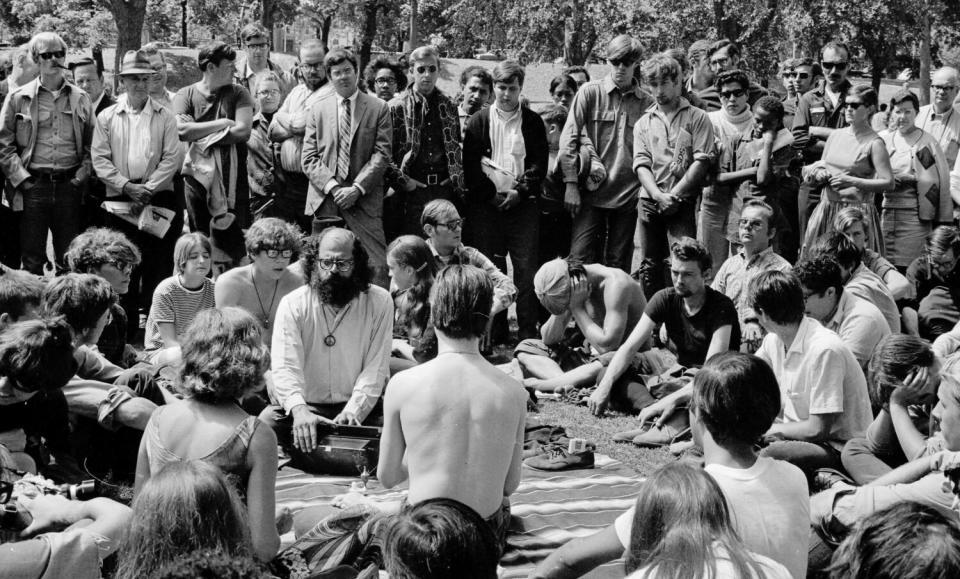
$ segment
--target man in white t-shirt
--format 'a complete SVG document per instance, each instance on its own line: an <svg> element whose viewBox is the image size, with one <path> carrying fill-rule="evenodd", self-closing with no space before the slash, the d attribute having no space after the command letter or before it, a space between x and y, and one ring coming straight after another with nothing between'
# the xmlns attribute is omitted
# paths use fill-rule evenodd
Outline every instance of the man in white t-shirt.
<svg viewBox="0 0 960 579"><path fill-rule="evenodd" d="M725 352L712 357L694 377L690 407L690 421L695 441L704 448L705 470L718 482L729 504L734 526L750 551L770 558L786 567L793 577L806 577L809 535L809 510L808 487L803 473L796 467L783 461L757 456L753 445L770 427L780 410L780 391L771 368L756 356L734 352ZM554 579L578 577L600 564L620 557L629 546L635 509L631 508L617 519L614 524L591 536L572 540L545 559L529 577L538 579Z"/></svg>

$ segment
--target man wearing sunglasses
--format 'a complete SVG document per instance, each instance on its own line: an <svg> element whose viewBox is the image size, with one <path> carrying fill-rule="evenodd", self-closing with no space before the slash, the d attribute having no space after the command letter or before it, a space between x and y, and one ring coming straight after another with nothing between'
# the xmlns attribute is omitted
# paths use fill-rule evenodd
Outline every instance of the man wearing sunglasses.
<svg viewBox="0 0 960 579"><path fill-rule="evenodd" d="M562 169L565 186L564 205L573 217L570 257L585 263L599 263L629 271L633 252L633 239L638 217L637 204L640 192L640 184L632 170L634 150L633 137L634 126L654 100L641 89L633 75L641 57L641 43L628 35L620 35L611 40L606 49L610 73L602 79L587 83L576 93L561 138L557 161ZM594 191L580 191L578 167L583 136L587 137L594 146L606 171L607 177Z"/></svg>
<svg viewBox="0 0 960 579"><path fill-rule="evenodd" d="M21 211L20 232L24 269L40 275L46 262L47 230L52 232L56 266L60 272L66 269L63 256L71 240L80 233L82 193L91 172L90 146L95 120L89 95L65 79L67 45L56 33L44 32L33 37L29 45L32 59L40 65L40 77L12 92L8 97L0 126L0 166L12 189L11 203L13 211Z"/></svg>
<svg viewBox="0 0 960 579"><path fill-rule="evenodd" d="M821 62L824 83L803 95L798 103L793 122L794 147L802 152L805 166L821 159L825 142L833 130L847 126L844 111L845 96L851 84L847 78L849 68L850 54L849 48L843 43L832 41L821 49ZM803 229L820 199L820 190L802 183L798 200L801 226L800 237L803 238Z"/></svg>
<svg viewBox="0 0 960 579"><path fill-rule="evenodd" d="M461 147L462 135L457 105L436 86L440 71L440 56L433 46L420 46L409 55L411 85L389 103L392 120L392 163L387 172L387 183L397 192L385 202L384 215L388 241L400 234L417 234L421 233L420 216L426 204L437 198L459 203L465 191Z"/></svg>
<svg viewBox="0 0 960 579"><path fill-rule="evenodd" d="M819 64L814 63L812 59L807 57L787 59L781 63L779 76L785 91L785 95L782 100L784 107L784 124L789 130L793 125L793 119L802 96L814 87L816 79L821 76Z"/></svg>

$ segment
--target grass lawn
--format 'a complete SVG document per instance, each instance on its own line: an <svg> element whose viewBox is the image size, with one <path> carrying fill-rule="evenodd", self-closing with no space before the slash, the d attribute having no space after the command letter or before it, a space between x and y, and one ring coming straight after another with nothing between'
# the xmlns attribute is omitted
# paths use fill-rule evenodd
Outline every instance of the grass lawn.
<svg viewBox="0 0 960 579"><path fill-rule="evenodd" d="M639 474L645 476L650 474L662 465L677 460L664 449L650 449L640 448L630 443L621 443L612 441L612 435L618 432L637 428L638 418L631 416L607 413L604 418L597 418L584 406L577 406L568 403L549 401L541 401L540 406L540 418L544 424L560 425L566 427L571 437L588 439L596 443L598 453L607 455L634 469Z"/></svg>

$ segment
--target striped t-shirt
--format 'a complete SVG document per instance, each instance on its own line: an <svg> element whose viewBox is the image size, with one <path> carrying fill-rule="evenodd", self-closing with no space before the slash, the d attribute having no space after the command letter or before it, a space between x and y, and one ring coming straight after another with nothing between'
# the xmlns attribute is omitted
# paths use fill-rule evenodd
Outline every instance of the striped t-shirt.
<svg viewBox="0 0 960 579"><path fill-rule="evenodd" d="M189 325L201 310L215 307L214 288L214 282L208 278L204 278L202 287L195 290L189 290L180 283L179 275L175 275L164 280L159 284L154 292L151 306L145 329L145 351L155 351L164 347L158 324L163 323L173 323L178 341Z"/></svg>

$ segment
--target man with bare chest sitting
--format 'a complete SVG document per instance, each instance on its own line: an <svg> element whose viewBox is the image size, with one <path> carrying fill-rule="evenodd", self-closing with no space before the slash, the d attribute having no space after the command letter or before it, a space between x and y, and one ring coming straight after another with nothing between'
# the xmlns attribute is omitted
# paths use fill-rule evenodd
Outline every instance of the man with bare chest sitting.
<svg viewBox="0 0 960 579"><path fill-rule="evenodd" d="M519 343L514 353L528 378L524 382L525 386L541 391L554 391L560 387L593 385L597 377L633 327L639 323L646 306L642 286L622 270L598 264L583 264L567 259L557 258L543 265L534 277L535 293L542 304L552 315L541 327L541 340L529 339ZM571 320L575 323L576 329L567 329Z"/></svg>
<svg viewBox="0 0 960 579"><path fill-rule="evenodd" d="M493 294L493 282L483 270L469 265L445 267L438 275L434 288L431 311L440 350L435 359L396 375L389 383L384 399L384 423L377 475L383 486L389 488L409 479L408 505L435 498L447 498L459 501L472 508L490 523L502 544L510 519L508 498L518 487L521 476L521 459L525 422L526 392L517 382L485 360L479 353L479 341L485 329Z"/></svg>

